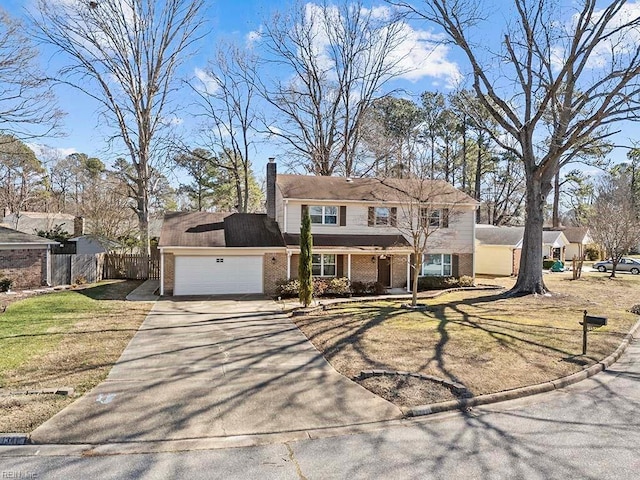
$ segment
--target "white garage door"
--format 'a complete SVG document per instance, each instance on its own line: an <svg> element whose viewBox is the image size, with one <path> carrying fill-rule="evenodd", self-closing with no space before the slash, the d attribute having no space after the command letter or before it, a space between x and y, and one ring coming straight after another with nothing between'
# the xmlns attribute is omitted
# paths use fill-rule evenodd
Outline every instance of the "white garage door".
<svg viewBox="0 0 640 480"><path fill-rule="evenodd" d="M263 293L263 256L175 256L175 282L174 295L240 294L255 293Z"/></svg>

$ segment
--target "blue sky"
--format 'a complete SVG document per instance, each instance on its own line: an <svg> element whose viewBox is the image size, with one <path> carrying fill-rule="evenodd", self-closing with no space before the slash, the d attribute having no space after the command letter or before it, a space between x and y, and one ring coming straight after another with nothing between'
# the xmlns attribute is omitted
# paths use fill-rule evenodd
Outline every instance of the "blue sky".
<svg viewBox="0 0 640 480"><path fill-rule="evenodd" d="M221 0L208 3L206 12L210 34L200 47L200 54L188 62L182 73L187 76L192 76L196 68L205 66L209 54L212 54L217 40L232 38L243 42L252 31L256 31L274 9L285 9L290 2L281 0L264 1L252 0ZM51 138L43 142L65 154L76 151L99 157L109 165L122 152L108 149L105 140L109 133L100 125L96 110L98 106L74 90L67 88L57 88L60 106L68 113L65 119L65 137ZM448 91L449 80L454 76L453 70L465 68L459 53L445 46L432 54L424 66L388 87L402 90L409 94L417 95L426 90L437 90ZM426 24L413 23L407 37L415 45L427 43L433 33ZM273 144L261 144L254 160L254 170L260 175L268 157L279 153ZM24 16L24 10L35 0L2 0L2 7L16 17ZM491 28L493 24L488 24L486 29L481 32L483 42L491 44L493 35L498 42L500 30ZM179 114L183 122L180 127L185 131L194 126L187 107ZM53 67L61 59L52 57L45 51L42 56L44 66ZM618 160L624 160L625 151L621 150L612 156ZM497 9L490 14L501 21L503 12ZM628 143L628 129L620 138L620 143ZM512 2L495 2L499 6L513 6ZM188 106L188 91L180 102ZM366 2L373 7L385 5L381 2ZM420 55L426 56L426 50L418 51L414 64Z"/></svg>

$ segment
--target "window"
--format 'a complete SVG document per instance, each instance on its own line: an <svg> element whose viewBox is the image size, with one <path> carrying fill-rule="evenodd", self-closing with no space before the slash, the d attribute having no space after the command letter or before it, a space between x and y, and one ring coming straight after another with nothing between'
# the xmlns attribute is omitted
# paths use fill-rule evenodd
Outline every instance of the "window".
<svg viewBox="0 0 640 480"><path fill-rule="evenodd" d="M421 224L423 227L448 228L448 216L449 212L448 209L436 210L431 210L427 208L421 208L420 214L421 218Z"/></svg>
<svg viewBox="0 0 640 480"><path fill-rule="evenodd" d="M336 276L336 254L312 254L312 276Z"/></svg>
<svg viewBox="0 0 640 480"><path fill-rule="evenodd" d="M375 213L375 222L374 222L376 226L385 225L390 225L390 208L386 207L376 207L374 211Z"/></svg>
<svg viewBox="0 0 640 480"><path fill-rule="evenodd" d="M311 220L311 224L333 225L337 225L338 221L338 206L309 206L309 213Z"/></svg>
<svg viewBox="0 0 640 480"><path fill-rule="evenodd" d="M452 274L451 261L451 254L424 254L423 259L421 276L449 276Z"/></svg>

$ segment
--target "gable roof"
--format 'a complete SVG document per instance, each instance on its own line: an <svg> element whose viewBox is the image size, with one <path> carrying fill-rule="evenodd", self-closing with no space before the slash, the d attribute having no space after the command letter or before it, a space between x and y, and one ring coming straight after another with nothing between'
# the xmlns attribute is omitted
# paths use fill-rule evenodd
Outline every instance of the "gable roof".
<svg viewBox="0 0 640 480"><path fill-rule="evenodd" d="M34 235L27 234L11 228L0 226L0 246L13 246L26 245L45 248L49 245L58 245L58 242Z"/></svg>
<svg viewBox="0 0 640 480"><path fill-rule="evenodd" d="M408 195L429 203L477 205L478 201L442 180L399 179L357 178L349 179L342 177L291 175L278 174L276 183L284 198L292 199L379 202L401 202L406 200Z"/></svg>
<svg viewBox="0 0 640 480"><path fill-rule="evenodd" d="M568 245L569 243L566 237L562 231L543 231L543 245L550 245L556 248L562 247Z"/></svg>
<svg viewBox="0 0 640 480"><path fill-rule="evenodd" d="M173 246L188 247L285 247L284 239L276 222L265 214L219 213L201 212L173 212L165 214L158 247L169 247Z"/></svg>
<svg viewBox="0 0 640 480"><path fill-rule="evenodd" d="M50 230L60 225L62 231L72 234L74 231L74 215L61 213L34 212L24 211L17 214L11 213L3 218L3 224L8 227L24 233L31 234L41 230L45 231Z"/></svg>
<svg viewBox="0 0 640 480"><path fill-rule="evenodd" d="M499 226L480 224L476 224L476 240L482 245L506 246L510 246L514 248L521 248L524 230L524 227L504 226Z"/></svg>
<svg viewBox="0 0 640 480"><path fill-rule="evenodd" d="M498 226L479 224L476 227L476 239L480 245L509 246L515 248L521 248L523 239L524 227L504 226ZM568 245L568 240L562 231L558 231L543 230L543 245L548 245L556 248Z"/></svg>
<svg viewBox="0 0 640 480"><path fill-rule="evenodd" d="M558 231L562 231L567 239L571 243L589 243L591 239L588 227L564 227L556 229Z"/></svg>

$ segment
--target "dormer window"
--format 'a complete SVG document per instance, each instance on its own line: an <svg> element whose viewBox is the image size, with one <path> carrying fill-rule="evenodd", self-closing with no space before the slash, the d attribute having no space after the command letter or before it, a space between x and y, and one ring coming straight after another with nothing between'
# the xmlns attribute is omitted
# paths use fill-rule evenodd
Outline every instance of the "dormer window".
<svg viewBox="0 0 640 480"><path fill-rule="evenodd" d="M338 225L338 206L309 206L309 213L312 224L331 225Z"/></svg>

